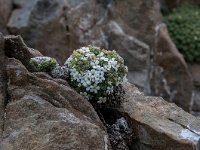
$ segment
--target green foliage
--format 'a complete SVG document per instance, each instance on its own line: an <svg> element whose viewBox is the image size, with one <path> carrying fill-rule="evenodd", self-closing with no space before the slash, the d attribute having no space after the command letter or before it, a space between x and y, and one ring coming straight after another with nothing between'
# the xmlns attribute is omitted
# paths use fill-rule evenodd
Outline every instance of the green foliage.
<svg viewBox="0 0 200 150"><path fill-rule="evenodd" d="M174 11L164 17L166 24L167 24L169 33L173 41L178 49L184 56L187 61L194 62L200 62L200 8L196 6L186 5L187 6L182 6L178 8L173 10Z"/></svg>
<svg viewBox="0 0 200 150"><path fill-rule="evenodd" d="M124 61L122 57L121 57L114 51L101 50L101 49L97 47L90 46L88 47L83 47L73 52L73 53L68 59L65 63L65 66L69 69L70 77L69 83L73 87L82 95L89 100L96 100L97 103L105 103L108 96L112 94L117 86L122 83L126 81L127 66L124 66Z"/></svg>
<svg viewBox="0 0 200 150"><path fill-rule="evenodd" d="M65 66L59 66L57 62L54 58L46 57L39 57L31 58L30 63L39 71L43 71L49 73L52 77L56 78L60 78L64 79L68 81L71 87L73 87L76 91L89 100L95 100L92 102L99 103L105 103L108 98L113 98L116 93L119 97L124 92L121 89L121 84L127 81L126 75L129 69L124 65L124 59L118 55L115 51L109 51L98 48L98 47L89 46L87 47L83 47L74 51L72 55L68 58L64 65Z"/></svg>
<svg viewBox="0 0 200 150"><path fill-rule="evenodd" d="M39 71L48 72L52 71L58 64L56 60L56 59L48 57L34 57L36 58L31 58L30 63L31 64Z"/></svg>

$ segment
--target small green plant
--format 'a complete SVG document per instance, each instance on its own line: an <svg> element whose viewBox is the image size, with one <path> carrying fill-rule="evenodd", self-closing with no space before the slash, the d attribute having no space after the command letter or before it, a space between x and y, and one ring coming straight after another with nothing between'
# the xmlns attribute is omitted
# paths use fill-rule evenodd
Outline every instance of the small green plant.
<svg viewBox="0 0 200 150"><path fill-rule="evenodd" d="M31 64L39 71L48 72L52 71L57 65L58 67L58 65L57 61L53 58L49 57L34 57L36 58L31 58L30 63Z"/></svg>
<svg viewBox="0 0 200 150"><path fill-rule="evenodd" d="M56 60L52 58L48 57L39 57L31 58L30 62L34 67L40 71L48 72L52 77L57 78L61 78L67 80L72 87L79 93L87 99L90 100L95 100L94 103L105 103L108 98L113 94L119 93L120 95L121 84L127 81L126 75L129 69L124 65L124 59L118 55L115 51L109 51L98 48L98 47L89 46L87 47L83 47L74 51L72 55L68 58L64 65L65 66L59 66Z"/></svg>
<svg viewBox="0 0 200 150"><path fill-rule="evenodd" d="M89 100L94 99L92 100L97 100L97 103L105 103L107 99L107 97L113 93L116 87L126 81L127 68L128 67L124 66L124 61L122 57L121 57L114 51L101 50L101 49L97 47L90 46L88 47L83 47L79 49L74 51L72 55L68 58L64 65L68 67L69 68L70 78L69 82L71 86L75 88L79 93Z"/></svg>
<svg viewBox="0 0 200 150"><path fill-rule="evenodd" d="M200 8L197 6L185 5L173 10L174 11L164 17L166 24L167 24L169 33L171 37L179 51L183 54L186 60L192 62L200 62Z"/></svg>

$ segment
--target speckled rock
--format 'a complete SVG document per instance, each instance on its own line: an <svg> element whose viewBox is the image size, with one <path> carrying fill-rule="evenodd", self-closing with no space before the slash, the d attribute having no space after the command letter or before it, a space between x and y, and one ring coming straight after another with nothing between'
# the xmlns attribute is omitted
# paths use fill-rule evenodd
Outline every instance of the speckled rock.
<svg viewBox="0 0 200 150"><path fill-rule="evenodd" d="M162 97L166 100L171 101L169 102L174 102L185 110L189 112L191 108L192 97L193 89L193 85L192 76L191 76L187 65L183 57L178 51L173 43L169 37L165 24L160 24L157 29L157 40L155 46L153 59L154 61L151 74L151 91L152 95L157 95Z"/></svg>
<svg viewBox="0 0 200 150"><path fill-rule="evenodd" d="M138 139L138 143L133 146L133 149L146 150L196 150L200 149L200 119L197 118L186 112L182 109L172 103L169 103L158 97L151 97L145 96L134 86L130 84L124 85L126 93L124 102L122 102L121 108L117 110L122 114L126 114L126 117L132 126L131 126L137 135Z"/></svg>
<svg viewBox="0 0 200 150"><path fill-rule="evenodd" d="M125 61L125 63L128 67L129 69L128 76L129 82L133 83L142 89L145 85L147 81L148 72L147 65L149 58L149 53L150 51L149 46L135 38L132 34L127 33L124 28L122 24L122 26L117 22L113 20L108 23L107 32L108 37L110 42L109 47L109 49L115 49L119 55L123 57Z"/></svg>
<svg viewBox="0 0 200 150"><path fill-rule="evenodd" d="M61 79L55 79L45 73L39 72L34 72L26 68L30 67L27 60L31 57L41 55L38 51L28 48L19 36L8 36L4 37L0 35L0 61L5 66L0 68L0 75L5 78L0 78L0 114L3 118L0 118L0 150L30 150L34 149L41 150L55 150L59 149L82 150L107 150L111 149L109 136L104 125L100 120L96 112L90 103L70 87L66 81ZM200 120L186 112L174 104L166 102L162 98L146 96L130 83L123 84L125 92L124 98L119 106L108 107L101 117L104 117L106 122L110 122L113 128L117 128L118 133L116 137L112 137L114 141L118 141L123 145L116 146L119 148L142 150L199 150L200 128ZM118 139L126 129L131 136L123 139ZM116 119L111 121L110 118Z"/></svg>
<svg viewBox="0 0 200 150"><path fill-rule="evenodd" d="M76 92L70 88L66 81L59 79L54 79L45 73L37 72L33 73L29 72L25 66L29 65L26 63L23 64L19 61L28 62L30 56L34 56L34 54L38 54L37 50L30 49L22 42L21 38L13 36L5 37L5 51L8 57L15 57L7 59L6 69L0 68L0 75L6 70L6 78L7 84L3 86L1 79L0 82L0 96L6 92L7 96L3 95L4 99L0 101L1 107L0 115L4 118L0 118L1 127L0 132L0 150L30 150L34 149L41 150L53 150L62 149L79 150L86 149L100 150L104 149L107 150L111 148L106 130L92 106L89 102ZM3 52L2 35L0 41L1 52ZM5 92L1 92L3 88L5 88ZM2 59L3 53L0 53ZM8 46L10 50L6 50Z"/></svg>
<svg viewBox="0 0 200 150"><path fill-rule="evenodd" d="M123 56L130 70L128 75L129 81L143 89L146 95L152 95L163 96L168 101L174 102L185 110L189 112L192 95L192 84L191 77L188 70L187 65L178 52L171 41L167 33L161 35L160 28L163 24L163 19L161 14L158 0L105 0L107 1L99 0L96 1L92 0L14 0L13 2L14 6L19 6L14 8L8 22L7 26L11 34L21 34L28 46L29 46L39 50L45 55L55 57L62 64L74 49L91 44L107 49L111 50L115 49L119 54ZM164 61L166 64L170 65L162 65ZM176 62L174 66L171 62ZM186 83L189 87L184 87ZM162 52L163 56L159 56Z"/></svg>
<svg viewBox="0 0 200 150"><path fill-rule="evenodd" d="M12 57L20 60L29 70L33 70L29 62L31 58L41 56L43 55L38 51L32 48L27 47L23 40L21 36L17 36L9 35L4 37L5 41L5 53L8 57Z"/></svg>
<svg viewBox="0 0 200 150"><path fill-rule="evenodd" d="M76 1L72 0L19 0L14 0L14 4L20 6L13 11L8 23L8 28L12 34L21 34L28 46L33 47L40 50L44 55L48 55L57 59L63 63L66 59L72 52L72 50L76 49L83 45L92 44L103 46L106 44L104 40L104 33L101 28L98 27L101 20L104 15L104 11L101 10L104 8L98 7L101 5L97 5L95 1L91 0L80 0Z"/></svg>

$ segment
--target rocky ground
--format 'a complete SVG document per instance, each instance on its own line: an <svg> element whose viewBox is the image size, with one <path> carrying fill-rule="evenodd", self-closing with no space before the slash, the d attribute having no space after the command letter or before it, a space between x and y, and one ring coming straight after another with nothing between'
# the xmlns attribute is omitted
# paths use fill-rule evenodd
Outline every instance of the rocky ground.
<svg viewBox="0 0 200 150"><path fill-rule="evenodd" d="M172 42L168 34L160 12L160 6L165 9L172 9L186 2L199 3L198 0L186 0L182 1L174 0L159 0L163 3L156 0L45 0L0 0L0 30L4 35L0 34L0 150L29 150L78 149L103 150L113 149L120 150L124 149L149 150L200 150L200 120L186 112L200 115L199 87L200 83L198 64L187 64ZM72 89L67 82L61 79L55 79L45 73L37 72L30 66L29 61L31 57L45 55L54 57L61 63L71 54L72 50L91 44L110 50L115 49L124 59L129 68L129 83L122 85L126 93L120 106L111 106L94 110L92 105ZM162 96L165 100L159 97L151 97L145 95L153 95ZM23 39L19 36L5 36L9 34L21 35Z"/></svg>
<svg viewBox="0 0 200 150"><path fill-rule="evenodd" d="M133 85L129 83L123 85L125 92L124 99L119 106L107 107L98 110L98 114L90 103L72 89L65 80L53 78L47 74L42 72L35 72L28 63L31 57L38 56L43 56L40 52L34 49L27 47L20 36L4 36L0 35L0 58L1 64L0 73L1 77L0 84L0 107L1 105L0 114L0 150L30 150L34 149L41 150L61 149L100 150L116 149L153 150L169 150L173 149L180 150L195 150L200 149L199 145L200 133L200 120L186 112L174 104L167 102L161 98L157 97L150 97L146 96ZM101 116L98 115L100 111Z"/></svg>
<svg viewBox="0 0 200 150"><path fill-rule="evenodd" d="M182 56L175 47L168 35L167 31L160 12L160 5L158 0L95 0L19 0L6 0L0 0L0 31L6 34L21 34L28 46L38 49L45 55L54 57L62 62L71 54L73 50L85 45L92 44L110 50L115 49L124 59L129 68L129 81L144 90L145 95L154 95L161 96L166 100L175 103L187 111L195 111L200 109L200 105L193 104L194 90L194 86L193 79L186 63ZM162 7L168 7L180 5L180 1L162 1Z"/></svg>

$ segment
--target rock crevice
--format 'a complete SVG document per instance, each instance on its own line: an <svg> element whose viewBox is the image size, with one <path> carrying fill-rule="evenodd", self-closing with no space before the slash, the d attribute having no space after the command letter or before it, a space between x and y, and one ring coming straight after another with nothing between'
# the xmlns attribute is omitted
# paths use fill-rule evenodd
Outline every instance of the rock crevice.
<svg viewBox="0 0 200 150"><path fill-rule="evenodd" d="M6 67L6 62L7 64L6 57L4 51L4 47L5 41L3 36L0 32L0 62L1 66L0 75L0 127L1 125L0 132L0 141L4 130L4 126L6 110L6 105L8 104L9 100L9 96L7 90L7 84L8 80L5 69Z"/></svg>

